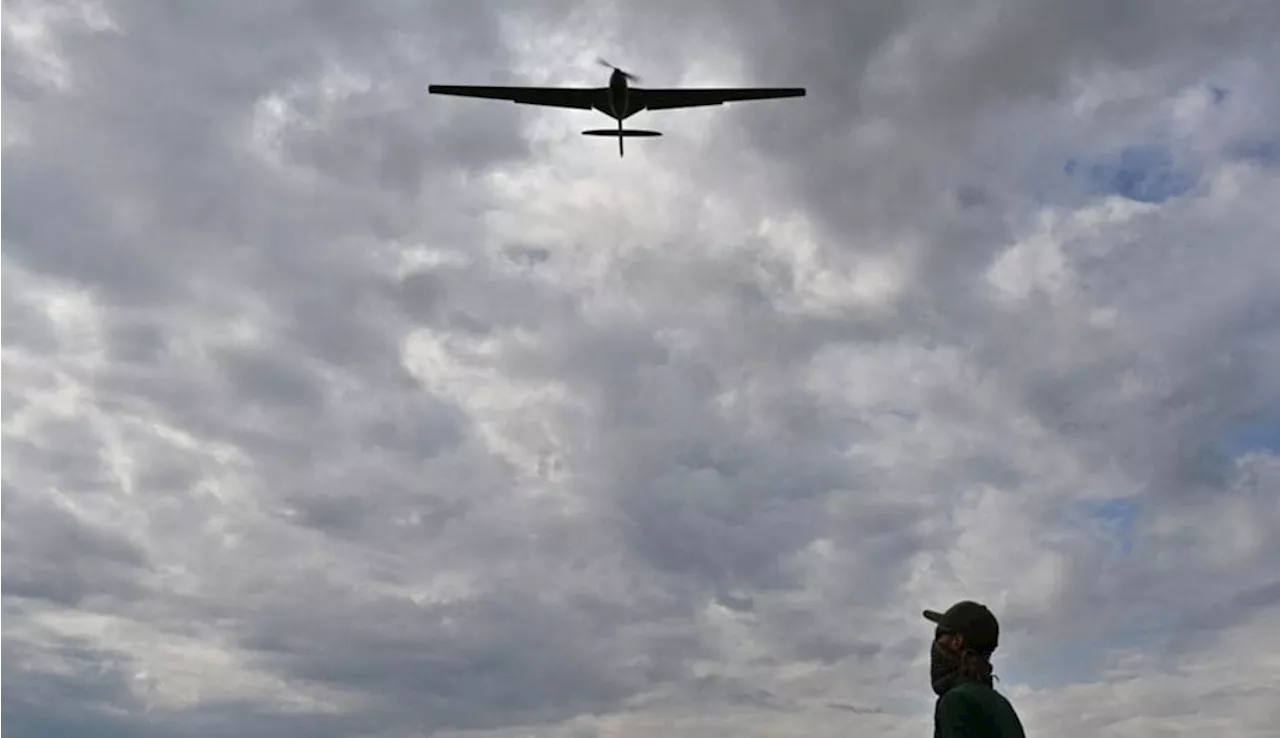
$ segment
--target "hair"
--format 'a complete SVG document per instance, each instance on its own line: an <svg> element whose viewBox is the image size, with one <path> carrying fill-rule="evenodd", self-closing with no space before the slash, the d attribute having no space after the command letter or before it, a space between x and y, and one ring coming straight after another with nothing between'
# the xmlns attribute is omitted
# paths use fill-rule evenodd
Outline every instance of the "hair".
<svg viewBox="0 0 1280 738"><path fill-rule="evenodd" d="M979 651L965 648L960 655L959 677L963 681L973 681L983 683L991 687L996 679L990 660L992 650Z"/></svg>

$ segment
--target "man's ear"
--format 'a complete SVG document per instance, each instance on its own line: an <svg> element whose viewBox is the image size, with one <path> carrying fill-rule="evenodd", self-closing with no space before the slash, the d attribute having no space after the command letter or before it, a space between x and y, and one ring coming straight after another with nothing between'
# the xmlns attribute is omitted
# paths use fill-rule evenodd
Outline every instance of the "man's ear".
<svg viewBox="0 0 1280 738"><path fill-rule="evenodd" d="M954 637L955 650L962 651L965 649L964 635L957 633Z"/></svg>

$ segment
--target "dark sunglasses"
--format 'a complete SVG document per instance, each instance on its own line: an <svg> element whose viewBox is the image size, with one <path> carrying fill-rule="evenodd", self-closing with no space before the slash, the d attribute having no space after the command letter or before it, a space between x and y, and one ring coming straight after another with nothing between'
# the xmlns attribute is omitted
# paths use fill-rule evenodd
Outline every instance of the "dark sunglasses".
<svg viewBox="0 0 1280 738"><path fill-rule="evenodd" d="M940 626L937 626L935 633L935 640L936 640L945 636L951 636L958 635L956 631L951 629Z"/></svg>

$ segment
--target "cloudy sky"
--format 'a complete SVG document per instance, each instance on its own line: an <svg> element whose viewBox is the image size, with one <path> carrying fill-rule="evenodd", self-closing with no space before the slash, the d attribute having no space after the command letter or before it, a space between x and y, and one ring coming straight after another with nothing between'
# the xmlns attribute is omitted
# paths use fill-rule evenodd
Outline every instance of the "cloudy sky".
<svg viewBox="0 0 1280 738"><path fill-rule="evenodd" d="M989 603L1004 623L999 682L1035 736L1269 735L1280 717L1280 278L1280 44L1280 5L1272 0L792 2L468 3L445 0L76 3L15 0L4 5L3 65L3 720L14 736L399 736L613 738L927 736L932 708L923 610L971 597ZM639 115L629 123L666 132L617 156L611 141L579 136L602 115L425 95L427 84L603 84L602 55L655 85L806 85L807 99Z"/></svg>

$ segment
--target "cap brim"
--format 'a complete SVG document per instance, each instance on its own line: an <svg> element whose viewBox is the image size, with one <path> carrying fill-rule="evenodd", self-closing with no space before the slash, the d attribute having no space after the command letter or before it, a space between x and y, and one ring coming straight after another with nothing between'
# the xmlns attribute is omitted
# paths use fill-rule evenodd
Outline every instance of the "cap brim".
<svg viewBox="0 0 1280 738"><path fill-rule="evenodd" d="M924 610L922 614L925 619L935 623L940 623L943 618L943 614L932 610Z"/></svg>

